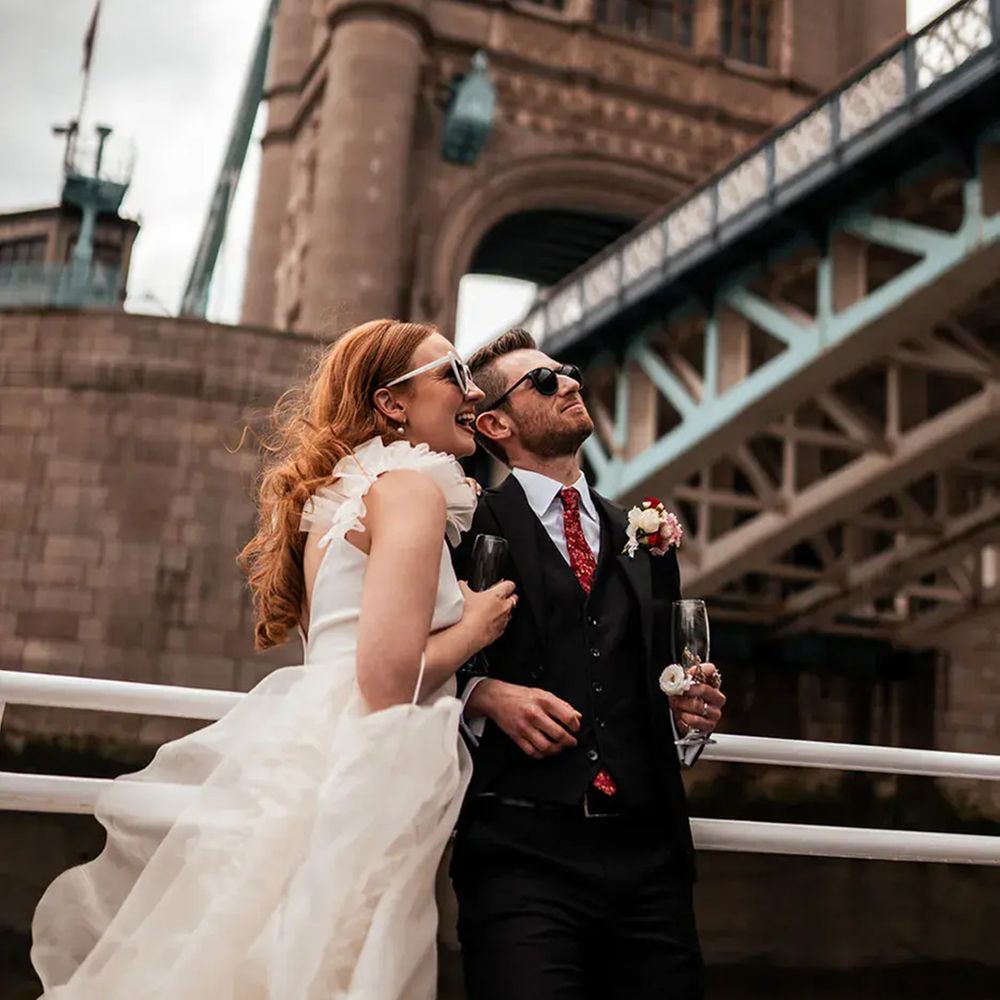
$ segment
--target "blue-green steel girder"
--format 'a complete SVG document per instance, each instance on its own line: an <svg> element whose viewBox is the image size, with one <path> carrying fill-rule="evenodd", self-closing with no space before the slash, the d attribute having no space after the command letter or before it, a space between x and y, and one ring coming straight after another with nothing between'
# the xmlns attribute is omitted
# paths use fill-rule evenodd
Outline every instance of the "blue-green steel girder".
<svg viewBox="0 0 1000 1000"><path fill-rule="evenodd" d="M908 171L910 162L927 162L928 141L950 158L957 156L966 175L974 173L978 130L997 126L994 111L1000 101L1000 0L959 0L914 35L906 37L746 151L725 170L702 183L550 289L523 322L553 351L561 352L614 333L622 309L640 324L676 305L679 289L691 288L710 298L716 289L718 259L759 261L761 248L784 240L791 224L822 245L828 234L822 218L857 198L859 188L882 175L900 176ZM599 268L619 279L595 295L585 279L587 272Z"/></svg>
<svg viewBox="0 0 1000 1000"><path fill-rule="evenodd" d="M628 426L629 372L626 363L620 368L615 419L614 459L594 437L585 452L596 474L598 489L610 496L626 497L667 478L674 482L718 457L727 426L777 418L784 411L914 332L926 330L945 306L939 287L950 282L958 288L989 285L1000 271L1000 214L984 215L981 176L966 178L963 193L965 212L961 226L954 234L874 214L868 209L850 208L830 222L830 235L849 234L908 253L916 259L910 267L837 313L834 308L833 288L837 264L834 238L819 259L816 280L816 314L812 323L800 322L747 288L754 275L743 273L719 294L714 313L706 318L704 378L700 399L694 399L648 342L661 327L643 329L628 345L625 358L634 361L681 417L680 423L637 454L623 459L623 435ZM778 355L720 393L718 389L719 309L731 308L786 346ZM677 309L689 313L689 302Z"/></svg>
<svg viewBox="0 0 1000 1000"><path fill-rule="evenodd" d="M634 358L659 391L682 417L691 418L695 413L697 405L680 382L655 353L641 343L630 349L630 356Z"/></svg>

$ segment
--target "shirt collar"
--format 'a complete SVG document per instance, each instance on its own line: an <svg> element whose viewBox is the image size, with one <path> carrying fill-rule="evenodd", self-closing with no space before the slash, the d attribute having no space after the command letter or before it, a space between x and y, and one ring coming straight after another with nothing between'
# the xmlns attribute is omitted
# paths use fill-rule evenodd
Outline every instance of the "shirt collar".
<svg viewBox="0 0 1000 1000"><path fill-rule="evenodd" d="M519 468L513 468L512 473L522 487L529 505L538 518L542 518L556 500L563 487L562 483L542 474ZM578 479L573 485L577 490L581 499L581 508L593 521L598 521L598 513L588 484L582 471Z"/></svg>

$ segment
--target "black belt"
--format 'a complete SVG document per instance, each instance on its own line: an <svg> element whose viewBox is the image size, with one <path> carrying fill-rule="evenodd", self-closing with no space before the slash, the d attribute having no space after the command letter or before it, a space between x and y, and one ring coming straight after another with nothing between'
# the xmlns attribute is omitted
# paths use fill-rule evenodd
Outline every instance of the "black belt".
<svg viewBox="0 0 1000 1000"><path fill-rule="evenodd" d="M579 802L571 804L548 802L526 799L486 792L476 796L476 801L486 804L494 804L510 807L577 817L581 816L587 819L602 818L619 818L631 814L622 811L611 799L606 802L595 801L588 792Z"/></svg>

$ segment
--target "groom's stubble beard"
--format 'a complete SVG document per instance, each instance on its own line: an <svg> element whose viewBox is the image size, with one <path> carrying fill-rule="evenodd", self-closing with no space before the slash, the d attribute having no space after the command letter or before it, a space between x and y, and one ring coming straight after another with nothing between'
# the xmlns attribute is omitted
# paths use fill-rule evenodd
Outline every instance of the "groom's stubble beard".
<svg viewBox="0 0 1000 1000"><path fill-rule="evenodd" d="M594 426L589 414L585 409L571 419L562 413L547 413L528 416L520 415L518 419L518 433L524 449L540 458L549 459L575 455L585 441L593 431Z"/></svg>

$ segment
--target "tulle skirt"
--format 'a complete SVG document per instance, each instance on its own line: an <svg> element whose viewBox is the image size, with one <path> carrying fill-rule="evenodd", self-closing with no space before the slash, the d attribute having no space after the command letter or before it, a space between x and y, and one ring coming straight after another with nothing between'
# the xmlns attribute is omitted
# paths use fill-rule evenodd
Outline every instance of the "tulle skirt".
<svg viewBox="0 0 1000 1000"><path fill-rule="evenodd" d="M436 937L435 872L455 822L472 766L458 736L460 702L444 694L425 704L367 713L357 693L352 662L283 668L270 675L220 721L161 748L147 769L116 780L102 796L95 814L108 833L105 850L95 861L60 875L44 894L34 917L32 960L50 1000L432 1000L436 989Z"/></svg>

